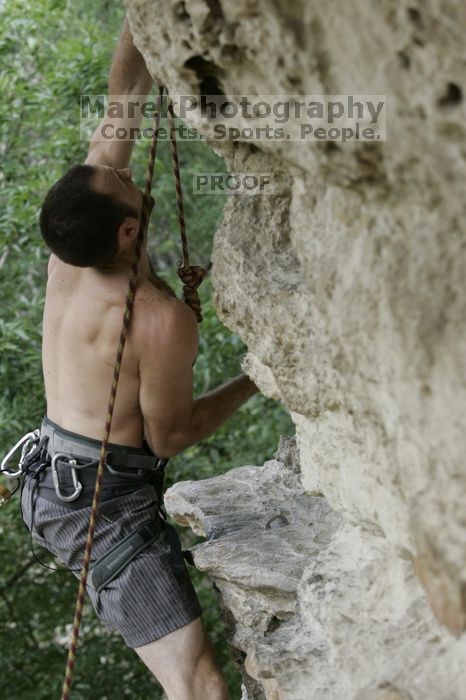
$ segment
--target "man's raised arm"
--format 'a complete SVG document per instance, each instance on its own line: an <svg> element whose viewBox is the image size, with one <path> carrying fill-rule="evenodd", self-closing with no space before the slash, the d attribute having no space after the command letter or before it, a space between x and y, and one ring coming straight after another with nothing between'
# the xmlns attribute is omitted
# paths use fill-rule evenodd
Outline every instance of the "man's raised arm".
<svg viewBox="0 0 466 700"><path fill-rule="evenodd" d="M130 138L116 139L116 129L125 129L127 135L140 126L142 120L141 105L152 89L153 80L146 66L144 58L134 45L128 21L125 19L114 55L109 75L109 102L116 101L121 104L124 117L110 117L105 114L94 134L89 149L86 164L95 165L106 165L119 169L128 168L135 140ZM139 105L134 104L139 101Z"/></svg>

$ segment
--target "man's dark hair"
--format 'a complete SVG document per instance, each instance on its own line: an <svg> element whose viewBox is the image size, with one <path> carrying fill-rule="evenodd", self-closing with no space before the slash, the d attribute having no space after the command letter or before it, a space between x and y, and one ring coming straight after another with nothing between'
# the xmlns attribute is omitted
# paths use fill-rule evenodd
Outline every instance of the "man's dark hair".
<svg viewBox="0 0 466 700"><path fill-rule="evenodd" d="M117 202L109 195L94 191L91 186L91 181L95 171L91 165L73 165L62 178L55 183L46 196L40 214L40 226L43 238L50 249L65 263L81 267L95 267L110 263L118 251L118 228L126 216L132 216L137 218L137 214L128 206Z"/></svg>

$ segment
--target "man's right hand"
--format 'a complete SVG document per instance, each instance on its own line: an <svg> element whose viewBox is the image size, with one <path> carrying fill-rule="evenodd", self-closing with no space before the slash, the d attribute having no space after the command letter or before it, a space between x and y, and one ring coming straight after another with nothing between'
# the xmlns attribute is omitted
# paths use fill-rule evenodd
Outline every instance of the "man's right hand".
<svg viewBox="0 0 466 700"><path fill-rule="evenodd" d="M153 80L148 70L143 57L135 46L133 40L127 19L125 20L113 58L109 76L109 101L115 100L121 103L124 113L123 117L113 117L106 115L102 119L92 138L85 163L91 165L106 165L118 169L128 168L130 162L135 140L130 138L131 129L138 129L142 121L141 102L145 101L153 86ZM115 133L118 128L124 128L128 138L118 140Z"/></svg>

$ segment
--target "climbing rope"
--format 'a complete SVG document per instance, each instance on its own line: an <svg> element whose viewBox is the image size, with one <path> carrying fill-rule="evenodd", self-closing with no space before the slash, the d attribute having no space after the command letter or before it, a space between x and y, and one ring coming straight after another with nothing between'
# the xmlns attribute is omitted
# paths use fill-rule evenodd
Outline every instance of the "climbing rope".
<svg viewBox="0 0 466 700"><path fill-rule="evenodd" d="M61 700L69 700L73 678L87 582L95 532L97 515L104 473L115 401L124 349L128 333L133 307L141 253L151 211L151 192L158 139L164 87L159 86L153 134L149 151L140 227L130 274L124 314L115 362L105 425L105 432L101 445L93 499L75 609L71 638L67 658L65 675L62 691ZM181 185L178 160L176 152L176 144L172 139L172 158L177 197L183 258L179 265L178 273L184 284L183 292L186 303L191 306L199 322L202 320L198 296L196 290L205 275L205 269L194 267L190 267L185 227ZM168 109L170 124L170 138L175 140L176 134L174 127L173 108L170 102Z"/></svg>
<svg viewBox="0 0 466 700"><path fill-rule="evenodd" d="M177 151L176 134L174 119L173 103L169 100L167 110L167 118L170 134L171 153L176 194L180 234L182 251L182 259L178 264L177 274L183 283L183 294L185 302L189 305L194 312L198 321L202 322L201 308L197 289L202 282L206 274L206 270L199 266L189 266L189 254L186 233L185 221L179 163Z"/></svg>

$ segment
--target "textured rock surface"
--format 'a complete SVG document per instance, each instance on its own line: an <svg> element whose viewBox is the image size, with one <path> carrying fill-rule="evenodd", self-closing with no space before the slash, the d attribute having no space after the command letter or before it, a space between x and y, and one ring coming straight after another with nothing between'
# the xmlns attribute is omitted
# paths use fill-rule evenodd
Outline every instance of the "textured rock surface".
<svg viewBox="0 0 466 700"><path fill-rule="evenodd" d="M217 478L179 483L166 492L166 509L180 522L209 540L193 548L195 565L215 578L233 646L245 659L247 699L281 698L297 700L409 700L414 699L459 700L464 696L466 640L454 640L433 616L413 571L412 561L408 554L397 553L387 540L344 522L323 497L307 495L302 488L297 450L293 439L282 439L276 458L261 467L243 466Z"/></svg>
<svg viewBox="0 0 466 700"><path fill-rule="evenodd" d="M322 494L344 523L325 550L311 556L298 589L298 614L249 650L246 667L261 680L268 698L323 698L460 700L457 656L463 652L466 622L465 405L466 234L465 48L466 5L460 0L424 2L350 0L345 3L269 0L188 0L184 2L127 0L134 36L154 75L167 84L172 94L200 94L204 85L217 85L226 95L294 93L311 94L371 93L388 95L388 140L377 144L257 143L214 144L233 172L274 172L274 196L229 198L215 243L213 271L219 315L249 346L247 369L265 394L283 401L296 423L303 488L310 494ZM207 568L221 579L222 566L241 568L242 549L231 550L226 532ZM445 666L436 683L423 659L442 654ZM314 568L327 584L308 583ZM429 604L445 630L433 624ZM314 696L302 692L304 682L315 689Z"/></svg>
<svg viewBox="0 0 466 700"><path fill-rule="evenodd" d="M302 488L294 440L283 441L277 459L260 468L247 466L232 470L223 476L196 482L182 482L168 490L165 497L166 510L181 524L190 526L195 532L208 538L208 542L193 549L195 563L198 568L212 575L221 594L222 605L231 621L232 645L246 656L257 639L267 640L282 622L295 615L297 590L304 572L310 561L314 560L341 524L341 519L329 506L324 498L307 495ZM261 689L246 677L250 698L263 698ZM277 686L275 680L268 685Z"/></svg>

